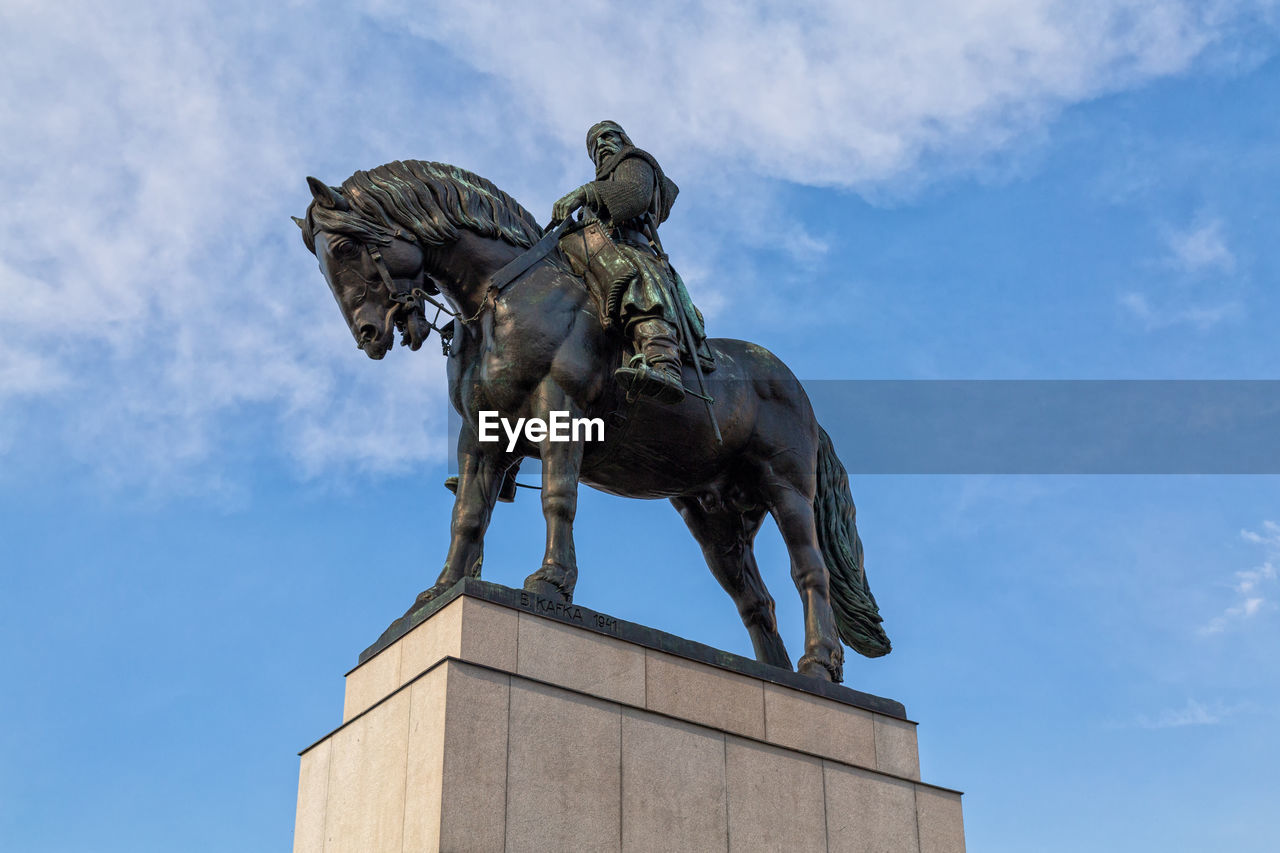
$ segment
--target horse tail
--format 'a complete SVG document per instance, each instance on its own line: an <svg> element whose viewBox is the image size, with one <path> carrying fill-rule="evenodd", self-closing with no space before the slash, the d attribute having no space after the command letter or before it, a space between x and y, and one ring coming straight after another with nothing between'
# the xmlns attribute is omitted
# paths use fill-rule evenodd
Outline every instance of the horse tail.
<svg viewBox="0 0 1280 853"><path fill-rule="evenodd" d="M865 575L862 544L856 528L856 510L849 487L847 473L836 454L827 432L820 427L817 466L817 489L814 501L815 520L820 549L829 574L831 601L839 634L844 643L864 656L879 657L891 651L891 644L881 625L882 619Z"/></svg>

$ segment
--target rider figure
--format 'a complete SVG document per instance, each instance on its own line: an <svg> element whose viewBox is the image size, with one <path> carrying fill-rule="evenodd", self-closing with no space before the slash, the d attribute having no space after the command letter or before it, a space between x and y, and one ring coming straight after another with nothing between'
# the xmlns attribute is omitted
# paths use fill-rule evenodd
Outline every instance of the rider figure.
<svg viewBox="0 0 1280 853"><path fill-rule="evenodd" d="M596 167L596 179L577 188L554 203L552 220L563 220L585 206L588 218L597 218L606 226L619 251L630 260L636 271L618 303L618 320L634 344L636 354L627 365L615 371L615 378L631 392L649 396L662 403L678 403L686 395L681 377L680 312L693 340L687 343L707 359L702 318L690 300L679 277L666 259L657 236L657 225L666 220L679 190L649 153L635 147L621 126L609 120L592 125L587 135L587 149Z"/></svg>

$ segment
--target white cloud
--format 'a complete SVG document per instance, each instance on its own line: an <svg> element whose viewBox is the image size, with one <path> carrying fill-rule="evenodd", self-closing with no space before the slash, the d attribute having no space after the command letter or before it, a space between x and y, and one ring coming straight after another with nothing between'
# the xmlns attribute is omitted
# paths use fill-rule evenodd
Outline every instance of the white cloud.
<svg viewBox="0 0 1280 853"><path fill-rule="evenodd" d="M1188 274L1198 274L1211 272L1228 273L1234 271L1236 260L1235 255L1227 245L1223 231L1223 224L1220 219L1215 218L1197 223L1186 229L1169 229L1164 237L1170 253L1168 263L1174 268Z"/></svg>
<svg viewBox="0 0 1280 853"><path fill-rule="evenodd" d="M593 0L566 0L550 15L543 6L480 1L463 4L381 0L369 4L374 13L433 42L463 61L507 82L517 114L575 147L589 123L607 116L623 122L638 140L661 139L664 151L677 158L739 161L764 174L808 184L865 188L883 181L918 182L921 157L964 166L1036 129L1065 106L1185 70L1261 4L1114 0L1082 4L1039 0L983 0L961 4L939 0L892 4L797 2L784 6L717 0L696 5L668 0L629 13Z"/></svg>
<svg viewBox="0 0 1280 853"><path fill-rule="evenodd" d="M1263 547L1269 559L1253 569L1234 572L1231 587L1238 597L1234 603L1199 629L1198 633L1204 637L1223 633L1234 626L1251 619L1264 612L1277 609L1272 597L1276 586L1278 573L1274 561L1280 560L1280 525L1273 521L1264 521L1261 531L1241 530L1241 537L1244 541Z"/></svg>
<svg viewBox="0 0 1280 853"><path fill-rule="evenodd" d="M1254 570L1236 573L1237 582L1235 586L1236 591L1243 595L1248 595L1258 588L1259 584L1276 579L1276 568L1269 562Z"/></svg>
<svg viewBox="0 0 1280 853"><path fill-rule="evenodd" d="M771 180L859 188L912 187L1008 147L1067 105L1186 70L1254 7L1118 0L1084 5L1046 2L922 3L879 7L805 3L784 10L714 1L695 8L671 1L626 14L607 4L569 1L550 15L530 4L374 5L379 25L339 8L309 4L9 4L0 10L7 70L0 84L1 175L8 197L0 212L0 413L4 444L15 444L19 408L38 397L56 414L28 425L69 456L119 482L165 487L234 449L246 417L267 424L264 434L312 474L347 468L382 470L441 457L444 425L440 359L429 352L373 364L357 354L287 216L303 211L307 172L336 182L356 168L414 155L459 162L494 179L538 212L584 174L581 134L605 114L625 122L642 145L658 139L675 175L723 190L679 209L678 217L733 208L736 216L697 253L672 238L693 277L717 268L722 247L744 236L784 233L783 250L799 260L825 252L825 238L771 218ZM447 80L424 77L415 60L453 51L458 71ZM433 44L417 48L390 35L409 26ZM698 298L713 309L725 295L703 288Z"/></svg>
<svg viewBox="0 0 1280 853"><path fill-rule="evenodd" d="M1280 524L1273 521L1264 521L1261 532L1257 531L1241 530L1241 538L1248 542L1266 547L1273 552L1280 552Z"/></svg>
<svg viewBox="0 0 1280 853"><path fill-rule="evenodd" d="M0 119L8 156L0 171L15 197L0 212L0 408L15 413L21 396L54 399L64 414L48 424L67 455L122 485L169 489L209 459L228 451L226 436L241 418L266 415L269 434L307 471L350 466L377 469L438 456L444 431L442 381L426 353L377 365L362 363L288 214L301 213L307 199L304 161L326 83L335 91L353 90L352 67L308 60L309 54L339 56L340 40L290 29L290 15L183 6L128 10L88 3L8 9L4 14L9 64Z"/></svg>
<svg viewBox="0 0 1280 853"><path fill-rule="evenodd" d="M1149 331L1188 326L1200 332L1207 332L1227 322L1241 319L1246 313L1241 299L1223 295L1223 291L1229 291L1230 275L1236 271L1237 259L1227 242L1224 224L1221 219L1202 214L1184 228L1166 226L1163 230L1164 254L1152 265L1160 271L1161 288L1158 294L1134 290L1121 293L1118 298L1121 305Z"/></svg>

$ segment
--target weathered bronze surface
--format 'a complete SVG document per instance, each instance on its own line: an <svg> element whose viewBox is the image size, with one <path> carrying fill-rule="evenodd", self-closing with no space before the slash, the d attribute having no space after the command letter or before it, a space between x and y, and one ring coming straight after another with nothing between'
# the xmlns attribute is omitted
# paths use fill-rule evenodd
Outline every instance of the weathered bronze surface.
<svg viewBox="0 0 1280 853"><path fill-rule="evenodd" d="M553 205L552 221L562 221L582 207L587 211L585 222L602 221L601 245L583 272L600 297L604 325L619 325L632 340L635 354L628 364L615 371L615 377L628 390L630 398L643 395L665 403L678 403L685 395L680 369L682 349L688 356L698 351L709 364L712 356L706 346L702 318L663 251L657 227L668 218L679 190L651 154L635 147L619 124L602 120L587 131L587 149L596 168L595 179L566 194ZM701 384L702 361L692 362Z"/></svg>
<svg viewBox="0 0 1280 853"><path fill-rule="evenodd" d="M403 343L417 350L434 327L425 315L440 294L456 317L447 329L449 396L464 422L457 449L459 472L447 557L436 583L418 596L404 621L462 579L480 575L485 531L507 474L526 456L542 460L541 498L547 534L543 564L525 580L525 589L547 599L571 602L577 576L573 529L579 482L625 497L670 499L699 543L712 573L735 601L759 661L790 670L791 660L777 631L773 604L753 556L753 541L766 514L773 515L790 553L792 575L805 607L805 650L797 665L801 674L841 681L844 643L866 656L881 656L891 649L867 581L846 473L798 381L780 360L759 345L731 339L700 339L701 319L672 286L677 279L656 245L630 247L658 272L624 284L639 291L632 304L650 308L610 325L607 310L554 243L571 239L582 223L561 222L548 237L531 214L489 181L457 167L431 162L399 161L355 174L336 188L309 177L313 200L299 225L358 345L371 359L383 358L400 329ZM693 350L705 346L716 368L704 377L706 402L691 394L677 401L613 381L633 345L648 356L644 330L624 330L635 318L664 325L651 336L678 339L676 325L686 325ZM496 411L504 418L599 417L606 422L605 441L553 441L481 442L478 429L480 411ZM696 362L676 354L673 341L661 358L627 364L676 373L683 388L701 393ZM579 189L557 203L556 218L568 217L589 190ZM649 178L659 187L662 173L652 161ZM596 145L600 169L612 167ZM620 539L646 533L620 530ZM608 202L591 210L608 215Z"/></svg>

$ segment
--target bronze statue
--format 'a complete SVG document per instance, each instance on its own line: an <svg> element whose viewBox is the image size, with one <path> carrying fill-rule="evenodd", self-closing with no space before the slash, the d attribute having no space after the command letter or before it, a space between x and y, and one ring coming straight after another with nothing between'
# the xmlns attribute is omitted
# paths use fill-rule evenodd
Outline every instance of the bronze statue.
<svg viewBox="0 0 1280 853"><path fill-rule="evenodd" d="M611 121L602 121L589 128L585 145L596 167L595 180L576 188L554 204L551 221L563 221L584 205L592 218L605 222L626 271L612 282L597 283L601 292L622 284L617 294L605 293L605 323L619 323L633 342L635 354L628 364L614 371L615 378L634 395L651 396L663 403L677 403L686 396L681 374L681 346L692 355L702 349L705 370L713 366L706 348L702 317L688 296L683 284L662 249L656 228L670 215L678 190L651 154L635 147L621 126ZM689 340L683 340L682 330L689 330Z"/></svg>
<svg viewBox="0 0 1280 853"><path fill-rule="evenodd" d="M760 661L790 669L792 664L777 629L774 606L753 556L752 543L766 514L773 515L785 541L805 613L805 649L798 670L815 677L841 681L844 642L865 656L880 656L891 649L865 575L847 476L798 381L775 356L756 344L724 338L704 341L718 366L694 397L668 403L630 393L611 379L630 342L609 320L605 294L575 273L567 250L592 226L567 218L578 200L624 230L635 218L617 221L607 188L579 189L556 206L561 221L546 232L524 208L487 180L454 166L407 160L356 173L336 188L309 177L313 198L304 219L297 221L359 347L374 360L386 355L399 328L403 343L416 350L435 327L447 342L449 397L464 421L457 449L459 471L448 552L436 584L419 595L407 616L464 577L480 576L485 531L506 474L524 457L541 458L546 544L542 565L524 583L525 589L559 601L571 601L577 576L573 529L579 481L615 495L670 499L698 541L713 574L734 600ZM698 361L672 355L672 322L682 318L670 302L640 291L630 325L648 372L659 374L661 388L696 388ZM555 413L604 419L604 441L519 439L513 444L480 440L480 412L547 420ZM628 142L619 131L600 134L595 152L603 171L640 160L661 184L661 171L645 156L633 155L611 164ZM622 236L637 266L662 260L635 243ZM443 330L425 318L429 306L456 316ZM662 191L656 221L671 201ZM649 375L633 360L635 375Z"/></svg>

